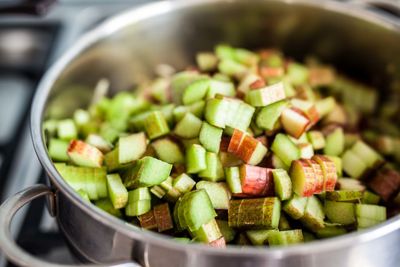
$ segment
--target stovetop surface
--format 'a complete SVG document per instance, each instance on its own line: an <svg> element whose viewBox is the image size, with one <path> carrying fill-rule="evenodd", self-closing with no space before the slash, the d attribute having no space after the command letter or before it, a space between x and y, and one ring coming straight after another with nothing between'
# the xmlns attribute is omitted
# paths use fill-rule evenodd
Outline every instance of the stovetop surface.
<svg viewBox="0 0 400 267"><path fill-rule="evenodd" d="M15 15L0 16L0 204L8 197L29 186L38 183L45 183L45 175L35 155L29 131L29 114L32 99L38 83L49 66L83 34L114 14L132 7L151 1L147 0L85 0L81 1L71 0L60 0L45 15L40 17ZM42 198L33 202L29 207L22 209L13 221L12 229L19 245L30 253L51 262L66 263L77 263L78 261L70 252L62 236L58 231L55 221L49 216ZM6 261L0 251L0 267L15 266Z"/></svg>

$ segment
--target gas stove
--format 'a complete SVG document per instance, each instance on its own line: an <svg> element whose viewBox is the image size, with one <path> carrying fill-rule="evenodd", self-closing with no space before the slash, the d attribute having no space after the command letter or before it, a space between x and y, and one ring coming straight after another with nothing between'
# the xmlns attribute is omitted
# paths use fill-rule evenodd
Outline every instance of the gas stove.
<svg viewBox="0 0 400 267"><path fill-rule="evenodd" d="M46 14L39 17L22 15L1 15L0 20L0 204L8 197L29 186L38 183L45 183L44 174L40 164L36 157L31 140L29 128L29 118L31 102L38 83L48 67L83 34L114 14L127 9L151 1L141 0L86 0L82 1L68 0L59 0ZM56 223L48 214L43 200L34 201L29 207L22 209L13 222L13 232L20 246L32 254L47 261L66 264L79 262L71 253L59 232ZM0 253L0 267L13 266Z"/></svg>

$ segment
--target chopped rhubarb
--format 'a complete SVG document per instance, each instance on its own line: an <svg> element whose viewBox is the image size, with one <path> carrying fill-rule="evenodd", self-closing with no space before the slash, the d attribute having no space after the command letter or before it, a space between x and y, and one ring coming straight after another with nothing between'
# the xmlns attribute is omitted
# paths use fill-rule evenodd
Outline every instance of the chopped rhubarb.
<svg viewBox="0 0 400 267"><path fill-rule="evenodd" d="M169 230L173 228L173 224L170 211L169 206L167 203L163 203L165 204L156 205L153 209L155 220L157 223L158 232L163 232Z"/></svg>
<svg viewBox="0 0 400 267"><path fill-rule="evenodd" d="M293 185L293 189L295 193L299 196L306 197L312 196L314 194L315 190L316 181L315 177L316 175L312 166L307 160L300 159L293 161L290 170L290 175Z"/></svg>
<svg viewBox="0 0 400 267"><path fill-rule="evenodd" d="M315 183L314 194L319 194L323 192L324 192L324 175L321 167L318 162L312 159L308 160L314 170L315 176Z"/></svg>
<svg viewBox="0 0 400 267"><path fill-rule="evenodd" d="M67 153L70 158L76 165L86 167L101 167L103 162L104 157L101 151L95 147L88 144L82 141L78 140L72 140L69 145L67 152Z"/></svg>
<svg viewBox="0 0 400 267"><path fill-rule="evenodd" d="M266 106L284 99L286 98L284 87L284 84L281 82L271 85L258 89L247 92L246 98L248 103L255 107L261 107Z"/></svg>
<svg viewBox="0 0 400 267"><path fill-rule="evenodd" d="M393 198L400 189L400 175L397 171L389 169L385 169L380 171L372 178L368 184L368 186L384 200L388 201L392 196Z"/></svg>
<svg viewBox="0 0 400 267"><path fill-rule="evenodd" d="M274 186L272 174L271 169L248 165L241 165L240 168L240 177L242 189L242 193L252 196L272 196L274 191Z"/></svg>
<svg viewBox="0 0 400 267"><path fill-rule="evenodd" d="M322 155L315 155L315 156L311 158L316 161L321 166L324 177L324 191L334 191L337 180L337 173L335 163L327 157Z"/></svg>
<svg viewBox="0 0 400 267"><path fill-rule="evenodd" d="M303 135L303 134L311 123L309 119L300 112L298 110L291 108L287 108L289 109L286 109L282 112L280 120L282 124L282 126L287 133L296 138L298 138Z"/></svg>
<svg viewBox="0 0 400 267"><path fill-rule="evenodd" d="M267 153L267 149L261 142L247 134L239 130L235 129L228 147L228 152L232 153L241 159L245 162L252 165L256 165L260 163L266 154Z"/></svg>

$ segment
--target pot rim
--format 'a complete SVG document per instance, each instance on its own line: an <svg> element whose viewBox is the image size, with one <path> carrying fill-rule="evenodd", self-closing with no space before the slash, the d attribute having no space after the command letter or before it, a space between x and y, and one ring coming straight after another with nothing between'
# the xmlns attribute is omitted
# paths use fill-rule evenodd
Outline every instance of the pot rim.
<svg viewBox="0 0 400 267"><path fill-rule="evenodd" d="M400 214L379 225L359 232L354 232L341 236L283 248L261 248L249 247L245 249L231 246L226 249L217 249L199 244L188 245L173 241L171 237L149 231L143 231L138 227L110 215L93 205L82 200L78 194L66 183L57 171L49 158L42 133L43 114L46 102L55 82L68 64L78 57L80 53L90 46L128 25L131 25L156 16L188 7L219 2L226 2L232 4L241 0L195 0L189 1L178 0L174 1L162 1L143 5L115 15L81 37L46 73L39 85L33 101L31 112L31 135L36 153L43 167L49 175L52 182L70 201L98 221L107 226L134 239L152 243L165 247L178 250L187 250L200 252L208 254L215 254L229 256L260 256L278 258L297 255L305 255L315 251L321 252L339 248L349 247L356 243L364 243L386 235L400 228ZM302 5L328 10L344 15L349 16L379 25L389 30L399 32L400 26L400 21L395 21L371 11L355 5L349 8L349 3L313 0L269 0L275 2L282 2L289 5L293 4ZM268 0L256 0L260 3Z"/></svg>

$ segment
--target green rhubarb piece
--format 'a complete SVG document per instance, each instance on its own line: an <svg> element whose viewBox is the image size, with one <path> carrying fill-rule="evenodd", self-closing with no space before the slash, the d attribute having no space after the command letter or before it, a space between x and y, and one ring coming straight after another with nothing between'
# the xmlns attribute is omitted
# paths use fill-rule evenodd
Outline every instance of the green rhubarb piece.
<svg viewBox="0 0 400 267"><path fill-rule="evenodd" d="M138 161L136 167L135 174L129 180L125 180L125 186L130 189L137 187L149 187L154 185L158 185L168 178L170 174L172 169L172 165L152 157L146 156Z"/></svg>
<svg viewBox="0 0 400 267"><path fill-rule="evenodd" d="M380 196L376 194L371 192L372 191L365 190L362 196L361 202L364 204L371 204L375 205L379 203L380 201Z"/></svg>
<svg viewBox="0 0 400 267"><path fill-rule="evenodd" d="M107 168L108 173L109 172L112 172L120 169L124 167L126 165L121 165L119 162L119 147L116 147L116 148L104 155L104 163Z"/></svg>
<svg viewBox="0 0 400 267"><path fill-rule="evenodd" d="M183 93L182 97L182 101L184 105L187 105L192 104L205 98L210 86L211 80L207 78L208 79L197 80L192 83L188 86L186 88Z"/></svg>
<svg viewBox="0 0 400 267"><path fill-rule="evenodd" d="M53 161L69 161L69 157L67 153L68 148L69 146L69 142L67 141L52 138L49 142L48 149L49 154Z"/></svg>
<svg viewBox="0 0 400 267"><path fill-rule="evenodd" d="M256 118L256 123L259 128L266 130L273 130L276 123L279 119L281 114L286 107L288 106L288 102L286 100L282 100L261 108L259 112L257 113Z"/></svg>
<svg viewBox="0 0 400 267"><path fill-rule="evenodd" d="M167 193L167 191L160 186L158 185L151 187L150 192L154 194L157 198L162 199Z"/></svg>
<svg viewBox="0 0 400 267"><path fill-rule="evenodd" d="M151 144L154 149L158 158L163 161L171 164L178 163L184 163L184 156L182 152L177 144L171 140L167 138L163 139L156 140Z"/></svg>
<svg viewBox="0 0 400 267"><path fill-rule="evenodd" d="M362 191L342 190L338 190L336 191L326 192L325 197L326 199L334 201L356 201L361 199L363 195L363 193Z"/></svg>
<svg viewBox="0 0 400 267"><path fill-rule="evenodd" d="M336 223L344 225L348 225L353 224L356 222L355 213L355 203L339 202L326 200L324 210L327 217L332 223Z"/></svg>
<svg viewBox="0 0 400 267"><path fill-rule="evenodd" d="M355 213L357 217L357 219L359 218L363 218L380 221L385 221L387 217L386 212L386 207L376 205L366 204L356 204L355 209Z"/></svg>
<svg viewBox="0 0 400 267"><path fill-rule="evenodd" d="M246 131L249 127L251 123L252 118L255 111L255 108L241 101L229 101L229 105L228 112L229 113L224 116L227 116L226 121L226 126L228 126L233 129L240 129L238 130Z"/></svg>
<svg viewBox="0 0 400 267"><path fill-rule="evenodd" d="M213 208L212 203L206 191L204 190L197 190L187 193L189 195L186 200L184 199L181 205L183 205L183 209L185 221L190 231L195 231L199 229L203 225L207 223L211 220L215 218L217 214L215 212Z"/></svg>
<svg viewBox="0 0 400 267"><path fill-rule="evenodd" d="M123 183L119 174L110 174L108 175L107 176L107 182L108 194L111 201L115 209L120 209L124 207L125 207L128 202L128 192L126 188L124 187Z"/></svg>
<svg viewBox="0 0 400 267"><path fill-rule="evenodd" d="M369 146L360 140L359 140L352 146L351 151L356 155L370 168L376 167L377 164L383 160L381 156L373 149Z"/></svg>
<svg viewBox="0 0 400 267"><path fill-rule="evenodd" d="M101 199L94 202L94 203L97 207L114 216L120 218L122 218L122 213L119 209L115 209L113 205L109 199L108 198L106 199Z"/></svg>
<svg viewBox="0 0 400 267"><path fill-rule="evenodd" d="M63 140L69 141L73 139L76 139L78 135L78 132L75 124L73 120L71 119L66 119L58 122L57 127L57 133L59 138Z"/></svg>
<svg viewBox="0 0 400 267"><path fill-rule="evenodd" d="M339 236L347 233L347 231L344 227L336 226L328 226L324 228L317 231L316 234L318 238L329 238Z"/></svg>
<svg viewBox="0 0 400 267"><path fill-rule="evenodd" d="M249 66L253 66L257 64L259 60L259 56L257 53L250 51L246 49L240 48L235 48L234 51L234 59L239 62L245 65Z"/></svg>
<svg viewBox="0 0 400 267"><path fill-rule="evenodd" d="M120 134L120 131L116 129L107 123L103 123L100 129L100 134L106 141L110 143L114 143L118 138Z"/></svg>
<svg viewBox="0 0 400 267"><path fill-rule="evenodd" d="M225 176L224 177L224 172L222 164L217 154L215 153L210 152L206 152L206 157L205 155L206 161L206 168L200 171L198 174L201 178L214 182L224 180Z"/></svg>
<svg viewBox="0 0 400 267"><path fill-rule="evenodd" d="M177 136L188 139L198 137L202 126L202 121L194 115L190 113L186 113L184 117L177 123L175 127L174 132Z"/></svg>
<svg viewBox="0 0 400 267"><path fill-rule="evenodd" d="M169 127L167 122L163 114L159 111L154 111L146 117L145 122L144 120L144 125L146 132L150 139L154 139L165 135L169 133Z"/></svg>
<svg viewBox="0 0 400 267"><path fill-rule="evenodd" d="M379 224L383 222L379 220L377 220L366 218L358 218L357 216L357 228L360 230L367 228L369 228Z"/></svg>
<svg viewBox="0 0 400 267"><path fill-rule="evenodd" d="M218 69L220 73L225 74L231 77L240 77L244 75L247 71L248 70L247 67L233 60L227 59L223 59L219 62L218 67Z"/></svg>
<svg viewBox="0 0 400 267"><path fill-rule="evenodd" d="M268 236L267 238L269 246L285 246L293 244L303 243L304 241L303 235L301 229L297 229L295 230L281 231L271 232Z"/></svg>
<svg viewBox="0 0 400 267"><path fill-rule="evenodd" d="M271 146L271 150L281 159L286 166L290 166L293 160L296 160L300 158L300 151L298 147L296 145L287 135L283 134L279 133L281 134L277 134Z"/></svg>
<svg viewBox="0 0 400 267"><path fill-rule="evenodd" d="M326 136L326 144L324 148L324 154L332 156L338 156L342 154L344 150L344 135L343 128L339 127L333 131L333 132Z"/></svg>
<svg viewBox="0 0 400 267"><path fill-rule="evenodd" d="M340 177L344 176L343 175L343 167L342 158L335 156L327 156L327 158L331 160L334 164L337 172L337 176Z"/></svg>
<svg viewBox="0 0 400 267"><path fill-rule="evenodd" d="M149 200L141 200L136 202L128 204L125 208L125 213L126 215L131 217L135 216L139 216L144 214L151 210L151 201Z"/></svg>
<svg viewBox="0 0 400 267"><path fill-rule="evenodd" d="M90 134L88 135L87 136L85 142L95 147L101 151L101 152L106 153L110 152L113 148L113 145L102 137L102 136L95 134Z"/></svg>
<svg viewBox="0 0 400 267"><path fill-rule="evenodd" d="M285 200L289 199L292 195L292 183L287 171L286 171L282 169L274 169L272 172L274 181L274 185L275 193L282 201Z"/></svg>
<svg viewBox="0 0 400 267"><path fill-rule="evenodd" d="M190 238L184 237L174 237L173 240L180 243L184 244L188 244L192 243L192 240Z"/></svg>
<svg viewBox="0 0 400 267"><path fill-rule="evenodd" d="M223 209L227 210L229 206L229 201L231 197L231 195L228 189L227 184L222 182L218 183L206 181L201 181L196 184L196 189L204 189L207 193L211 201L214 208L215 209Z"/></svg>
<svg viewBox="0 0 400 267"><path fill-rule="evenodd" d="M287 166L277 155L273 154L272 154L271 158L272 166L277 169L283 169L287 171L289 171L290 167L291 166Z"/></svg>
<svg viewBox="0 0 400 267"><path fill-rule="evenodd" d="M319 114L320 118L324 117L333 111L336 105L336 102L334 97L328 97L317 101L315 104Z"/></svg>
<svg viewBox="0 0 400 267"><path fill-rule="evenodd" d="M208 244L222 237L222 234L217 223L215 219L211 219L208 223L203 224L200 228L192 232L192 235L195 240L198 241Z"/></svg>
<svg viewBox="0 0 400 267"><path fill-rule="evenodd" d="M228 221L230 227L245 229L277 229L279 224L281 203L278 198L274 197L268 197L266 198L250 199L230 200L230 203L228 211Z"/></svg>
<svg viewBox="0 0 400 267"><path fill-rule="evenodd" d="M180 141L185 149L187 149L194 144L201 145L199 139L197 138L193 138L191 139L181 139Z"/></svg>
<svg viewBox="0 0 400 267"><path fill-rule="evenodd" d="M285 99L284 86L282 82L279 82L259 89L255 89L248 91L245 97L246 102L253 106L254 107L262 107L267 106L282 100Z"/></svg>
<svg viewBox="0 0 400 267"><path fill-rule="evenodd" d="M206 150L201 146L196 144L192 144L187 150L186 155L186 169L188 173L197 173L207 168L206 155Z"/></svg>
<svg viewBox="0 0 400 267"><path fill-rule="evenodd" d="M197 117L201 119L203 116L206 102L204 101L199 101L187 106L179 106L173 109L173 117L175 122L178 122L183 119L183 118L186 114L187 113L191 113Z"/></svg>
<svg viewBox="0 0 400 267"><path fill-rule="evenodd" d="M303 217L308 199L305 197L299 197L294 195L291 199L285 202L284 201L283 207L282 209L292 218L297 220Z"/></svg>
<svg viewBox="0 0 400 267"><path fill-rule="evenodd" d="M278 230L272 229L269 230L250 230L246 231L246 235L247 237L254 246L262 246L267 244L268 242L268 236L273 232L279 232Z"/></svg>
<svg viewBox="0 0 400 267"><path fill-rule="evenodd" d="M313 146L314 150L319 150L324 148L326 144L324 135L319 131L310 131L307 133L307 137L312 146Z"/></svg>
<svg viewBox="0 0 400 267"><path fill-rule="evenodd" d="M173 187L181 193L183 194L192 190L196 183L191 177L184 173L181 174L174 179L173 180Z"/></svg>
<svg viewBox="0 0 400 267"><path fill-rule="evenodd" d="M206 150L211 152L218 153L220 148L220 144L222 136L223 130L217 127L211 125L206 122L203 122L201 128L199 135L199 140L202 145Z"/></svg>
<svg viewBox="0 0 400 267"><path fill-rule="evenodd" d="M58 120L51 119L47 119L49 120L44 121L43 126L43 130L47 135L52 137L56 135L57 133L58 124Z"/></svg>
<svg viewBox="0 0 400 267"><path fill-rule="evenodd" d="M237 194L242 193L242 189L241 184L239 167L227 167L229 168L225 168L225 171L226 181L230 190L233 194Z"/></svg>
<svg viewBox="0 0 400 267"><path fill-rule="evenodd" d="M213 98L217 95L232 97L236 95L235 87L233 83L232 82L228 82L216 80L214 80L214 79L210 81L209 87L205 98L209 99Z"/></svg>
<svg viewBox="0 0 400 267"><path fill-rule="evenodd" d="M127 136L119 137L118 159L119 164L124 164L135 161L142 157L146 150L147 146L147 140L145 135L143 132L139 133L138 133Z"/></svg>
<svg viewBox="0 0 400 267"><path fill-rule="evenodd" d="M90 199L89 196L85 190L81 189L80 188L77 192L81 197L82 199L90 203Z"/></svg>
<svg viewBox="0 0 400 267"><path fill-rule="evenodd" d="M86 124L91 120L90 115L88 111L81 109L79 109L75 111L73 115L73 119L75 123L78 127L82 127L81 126Z"/></svg>
<svg viewBox="0 0 400 267"><path fill-rule="evenodd" d="M363 191L366 189L365 185L364 185L358 180L350 178L339 178L337 181L337 185L340 190L348 190Z"/></svg>
<svg viewBox="0 0 400 267"><path fill-rule="evenodd" d="M205 72L212 71L216 69L218 65L218 58L214 53L208 52L201 52L196 55L196 61L197 65L201 71Z"/></svg>
<svg viewBox="0 0 400 267"><path fill-rule="evenodd" d="M172 99L175 104L181 104L182 95L187 87L188 86L192 83L197 80L204 79L205 75L200 75L197 71L187 70L189 71L184 71L177 73L173 75L171 81L171 85Z"/></svg>
<svg viewBox="0 0 400 267"><path fill-rule="evenodd" d="M308 68L303 65L299 63L291 62L293 63L289 63L287 67L287 75L290 81L293 85L303 85L308 83L309 73L309 72Z"/></svg>
<svg viewBox="0 0 400 267"><path fill-rule="evenodd" d="M234 240L235 238L236 232L233 228L229 227L229 225L227 221L221 220L216 220L216 221L221 232L226 242L230 242Z"/></svg>
<svg viewBox="0 0 400 267"><path fill-rule="evenodd" d="M303 217L302 216L301 220L305 227L314 232L315 232L325 227L324 222L324 218L325 216L322 204L320 202L315 196L312 196L307 199L307 202Z"/></svg>
<svg viewBox="0 0 400 267"><path fill-rule="evenodd" d="M367 171L368 167L364 161L357 155L351 150L347 150L343 155L342 157L343 169L346 173L352 177L357 179L362 177L361 176Z"/></svg>
<svg viewBox="0 0 400 267"><path fill-rule="evenodd" d="M215 46L215 53L219 59L230 59L234 60L235 58L235 53L234 48L226 44L217 44L219 45Z"/></svg>
<svg viewBox="0 0 400 267"><path fill-rule="evenodd" d="M140 187L138 188L128 192L128 202L129 204L142 200L151 200L151 197L149 189L146 187Z"/></svg>
<svg viewBox="0 0 400 267"><path fill-rule="evenodd" d="M151 97L159 103L164 104L169 102L169 97L168 92L170 83L168 78L158 78L152 82L150 87L151 93Z"/></svg>
<svg viewBox="0 0 400 267"><path fill-rule="evenodd" d="M213 98L215 99L211 99L207 100L205 110L205 118L208 123L214 126L221 128L225 128L226 122L226 120L229 116L229 102L221 99Z"/></svg>

